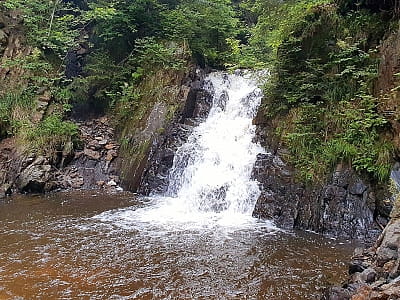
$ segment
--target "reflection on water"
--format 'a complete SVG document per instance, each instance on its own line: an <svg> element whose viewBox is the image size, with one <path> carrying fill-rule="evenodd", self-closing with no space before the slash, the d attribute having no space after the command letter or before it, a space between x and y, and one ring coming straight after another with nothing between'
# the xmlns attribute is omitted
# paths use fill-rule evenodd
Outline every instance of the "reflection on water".
<svg viewBox="0 0 400 300"><path fill-rule="evenodd" d="M346 263L354 247L311 234L282 232L260 222L253 227L231 228L222 227L205 228L167 229L157 225L130 220L132 227L125 218L122 227L120 219L111 217L150 204L134 199L130 194L104 195L89 193L73 193L69 194L57 194L45 197L16 197L0 203L0 299L266 299L316 299L321 290L330 283L338 282L345 277ZM117 211L100 214L113 209Z"/></svg>

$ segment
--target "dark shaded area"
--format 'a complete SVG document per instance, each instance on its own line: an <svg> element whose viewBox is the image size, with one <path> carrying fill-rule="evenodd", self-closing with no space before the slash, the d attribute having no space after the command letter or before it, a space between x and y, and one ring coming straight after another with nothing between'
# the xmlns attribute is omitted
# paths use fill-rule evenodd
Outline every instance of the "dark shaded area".
<svg viewBox="0 0 400 300"><path fill-rule="evenodd" d="M64 3L69 3L73 4L79 8L83 10L87 10L89 7L88 8L88 4L87 0L63 0Z"/></svg>
<svg viewBox="0 0 400 300"><path fill-rule="evenodd" d="M390 15L399 15L400 1L398 0L337 0L342 12L345 12L349 10L367 9L374 13L386 13Z"/></svg>

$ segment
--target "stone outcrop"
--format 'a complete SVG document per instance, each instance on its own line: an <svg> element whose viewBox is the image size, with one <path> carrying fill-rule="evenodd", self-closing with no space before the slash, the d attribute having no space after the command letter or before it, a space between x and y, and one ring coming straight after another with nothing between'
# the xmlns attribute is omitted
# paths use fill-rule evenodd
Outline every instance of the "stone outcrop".
<svg viewBox="0 0 400 300"><path fill-rule="evenodd" d="M62 151L55 158L52 154L46 155L27 154L18 148L14 139L6 139L0 142L0 199L15 192L26 193L41 193L64 189L90 189L94 188L115 189L119 187L120 181L116 167L116 160L119 154L119 144L115 141L114 131L106 117L78 123L80 132L80 140L81 146L74 150L72 143L67 143Z"/></svg>
<svg viewBox="0 0 400 300"><path fill-rule="evenodd" d="M121 174L123 187L128 190L145 194L164 191L168 184L168 172L172 164L175 151L185 141L193 127L199 123L201 118L208 114L209 109L211 108L210 99L204 94L205 92L202 87L205 71L198 69L193 69L187 74L182 74L174 78L168 79L172 82L168 88L176 90L168 94L168 99L154 103L148 110L140 124L136 124L136 128L126 128L129 124L125 128L124 138L127 142L122 149L122 153L119 166L121 170Z"/></svg>
<svg viewBox="0 0 400 300"><path fill-rule="evenodd" d="M72 158L66 157L66 161L61 162L62 170L58 178L61 188L71 189L82 188L86 189L95 188L115 188L120 184L119 173L116 167L116 159L118 158L120 145L116 140L114 130L106 116L101 118L78 122L80 132L80 136L83 146L75 151ZM66 164L66 167L62 167Z"/></svg>
<svg viewBox="0 0 400 300"><path fill-rule="evenodd" d="M339 165L326 182L307 186L296 181L294 169L283 160L287 155L286 151L281 146L278 141L274 140L266 124L260 123L258 138L268 153L259 155L254 171L254 177L260 182L261 194L254 211L254 215L261 218L273 219L277 224L286 228L295 228L311 230L335 237L373 239L377 237L381 231L379 224L386 225L391 207L385 209L385 201L390 197L386 197L382 191L378 190L366 180L357 175L352 168L345 165Z"/></svg>
<svg viewBox="0 0 400 300"><path fill-rule="evenodd" d="M212 96L204 86L204 73L198 73L191 83L191 87L182 110L175 115L174 119L160 136L156 139L152 145L149 153L148 162L144 170L139 190L140 193L147 195L154 193L159 194L166 192L169 181L168 177L170 168L172 167L176 150L186 142L194 127L201 123L207 117L212 105Z"/></svg>

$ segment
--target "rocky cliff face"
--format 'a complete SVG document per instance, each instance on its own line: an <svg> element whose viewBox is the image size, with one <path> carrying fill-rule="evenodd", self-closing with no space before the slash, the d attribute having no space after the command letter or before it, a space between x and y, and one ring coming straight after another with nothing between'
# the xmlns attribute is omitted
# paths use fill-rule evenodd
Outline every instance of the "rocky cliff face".
<svg viewBox="0 0 400 300"><path fill-rule="evenodd" d="M161 194L167 191L169 181L168 177L170 168L172 167L175 153L178 148L186 142L194 127L205 120L211 108L212 95L203 88L204 82L203 80L205 75L204 71L198 70L191 80L190 89L183 107L179 111L163 133L159 136L151 146L146 166L145 166L141 180L139 192L146 195L153 194Z"/></svg>
<svg viewBox="0 0 400 300"><path fill-rule="evenodd" d="M201 92L199 88L204 71L192 69L187 73L175 74L176 77L165 75L165 82L154 83L165 87L156 89L164 91L162 97L157 96L148 100L151 104L144 109L143 116L126 123L121 135L125 143L122 147L122 152L119 161L119 166L121 171L123 187L128 190L147 194L166 189L168 172L172 164L173 157L176 150L186 139L192 127L198 121L193 119L189 120L189 115L194 114L193 110L202 110L195 104L197 96ZM200 114L205 112L197 112Z"/></svg>
<svg viewBox="0 0 400 300"><path fill-rule="evenodd" d="M327 290L323 298L326 300L347 299L358 300L369 300L374 299L378 300L396 299L400 299L400 215L399 211L400 205L400 200L398 195L386 200L378 209L381 212L386 215L390 212L390 220L373 247L366 249L356 249L349 266L349 279L340 287L333 287ZM386 117L390 124L390 130L386 134L394 141L397 158L400 147L400 126L399 119L400 95L398 89L400 83L396 74L400 71L400 63L398 59L400 52L400 35L398 30L389 34L380 47L380 52L381 62L379 68L379 73L378 80L375 87L376 93L380 98L378 109L380 113ZM394 167L392 173L392 177L395 182L399 180L398 163Z"/></svg>
<svg viewBox="0 0 400 300"><path fill-rule="evenodd" d="M287 154L276 139L274 140L271 127L258 122L259 130L258 138L268 153L259 156L255 166L254 177L260 182L262 193L256 204L254 215L261 218L272 218L278 224L286 228L296 228L316 231L330 236L346 238L357 238L370 239L378 236L381 230L380 224L386 225L391 206L386 203L390 197L386 195L383 190L378 189L366 180L357 175L352 168L344 165L338 165L335 171L325 183L308 186L295 181L295 170L283 160Z"/></svg>

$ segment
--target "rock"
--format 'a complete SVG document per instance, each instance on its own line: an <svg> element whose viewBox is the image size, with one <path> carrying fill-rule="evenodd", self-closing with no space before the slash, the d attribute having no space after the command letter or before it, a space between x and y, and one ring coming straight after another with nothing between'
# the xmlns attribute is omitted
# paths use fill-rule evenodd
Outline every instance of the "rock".
<svg viewBox="0 0 400 300"><path fill-rule="evenodd" d="M112 161L115 157L119 156L118 155L117 151L113 150L109 150L107 153L106 158L107 161Z"/></svg>
<svg viewBox="0 0 400 300"><path fill-rule="evenodd" d="M396 260L398 257L398 252L400 245L400 220L395 220L394 222L389 224L385 229L384 236L382 242L379 247L377 251L377 265L381 267L386 263L391 260Z"/></svg>
<svg viewBox="0 0 400 300"><path fill-rule="evenodd" d="M367 283L371 283L375 281L377 275L376 271L372 268L369 268L365 270L361 273L361 279L362 281Z"/></svg>
<svg viewBox="0 0 400 300"><path fill-rule="evenodd" d="M12 193L11 185L7 183L5 183L0 186L0 199L6 197L6 196L10 196Z"/></svg>
<svg viewBox="0 0 400 300"><path fill-rule="evenodd" d="M107 184L109 186L113 187L117 186L117 184L114 180L110 180Z"/></svg>
<svg viewBox="0 0 400 300"><path fill-rule="evenodd" d="M0 45L6 45L8 40L8 36L4 31L0 29Z"/></svg>
<svg viewBox="0 0 400 300"><path fill-rule="evenodd" d="M99 160L101 156L102 155L98 152L91 149L86 148L84 151L84 154L88 157L93 160Z"/></svg>
<svg viewBox="0 0 400 300"><path fill-rule="evenodd" d="M105 181L98 181L96 182L97 186L101 187L105 185Z"/></svg>
<svg viewBox="0 0 400 300"><path fill-rule="evenodd" d="M107 144L109 142L105 139L101 140L97 143L102 146L103 146Z"/></svg>
<svg viewBox="0 0 400 300"><path fill-rule="evenodd" d="M50 190L51 185L47 185L47 188L45 188L51 178L50 172L52 168L51 165L38 165L34 163L22 171L18 178L16 182L16 186L20 192L37 193L42 193Z"/></svg>
<svg viewBox="0 0 400 300"><path fill-rule="evenodd" d="M359 273L363 272L366 268L363 261L357 260L353 260L355 261L351 261L351 263L349 265L349 273L350 275L355 273Z"/></svg>
<svg viewBox="0 0 400 300"><path fill-rule="evenodd" d="M389 273L389 278L392 279L398 278L400 275L400 260L398 259L397 259L394 264L390 272Z"/></svg>
<svg viewBox="0 0 400 300"><path fill-rule="evenodd" d="M372 289L368 286L362 286L362 287L358 289L356 294L351 297L351 300L369 300L371 299L370 296L372 292Z"/></svg>
<svg viewBox="0 0 400 300"><path fill-rule="evenodd" d="M349 300L351 297L351 293L347 290L343 288L336 287L332 287L332 288L327 289L322 297L322 300Z"/></svg>
<svg viewBox="0 0 400 300"><path fill-rule="evenodd" d="M398 281L396 282L394 282L381 286L379 293L377 293L377 297L374 298L376 299L384 299L395 300L400 299L400 282Z"/></svg>
<svg viewBox="0 0 400 300"><path fill-rule="evenodd" d="M98 150L102 148L101 147L98 141L96 140L92 140L87 144L87 148L94 150Z"/></svg>
<svg viewBox="0 0 400 300"><path fill-rule="evenodd" d="M107 144L107 146L106 144L104 148L107 150L111 150L116 148L116 145L114 144Z"/></svg>
<svg viewBox="0 0 400 300"><path fill-rule="evenodd" d="M383 271L388 274L392 272L396 265L396 261L395 260L391 260L387 262L383 265Z"/></svg>
<svg viewBox="0 0 400 300"><path fill-rule="evenodd" d="M350 184L348 188L349 193L353 194L354 195L361 195L366 191L368 187L364 184L362 180L361 181L360 179L355 182Z"/></svg>
<svg viewBox="0 0 400 300"><path fill-rule="evenodd" d="M76 189L80 189L84 184L84 179L81 177L75 179L70 183L72 184L70 184L72 188Z"/></svg>
<svg viewBox="0 0 400 300"><path fill-rule="evenodd" d="M79 159L83 154L84 156L84 151L77 151L79 152L75 152L74 160L75 158L75 160Z"/></svg>
<svg viewBox="0 0 400 300"><path fill-rule="evenodd" d="M99 120L100 123L104 124L108 124L108 118L106 117L101 117Z"/></svg>

